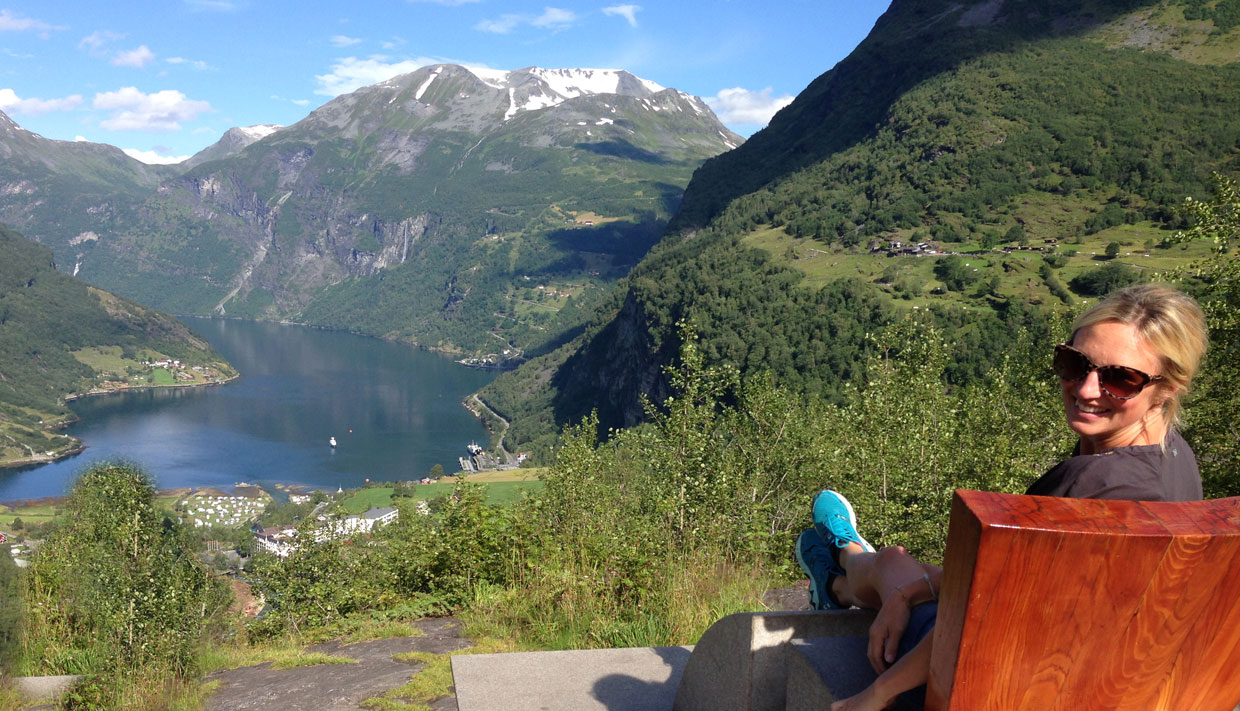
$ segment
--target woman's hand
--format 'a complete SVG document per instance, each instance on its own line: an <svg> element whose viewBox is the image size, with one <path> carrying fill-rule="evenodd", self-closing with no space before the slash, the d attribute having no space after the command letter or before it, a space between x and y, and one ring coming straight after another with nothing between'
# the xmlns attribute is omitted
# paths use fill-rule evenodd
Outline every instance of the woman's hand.
<svg viewBox="0 0 1240 711"><path fill-rule="evenodd" d="M882 673L895 661L900 639L908 626L910 615L909 601L898 593L885 600L870 628L867 654L876 673Z"/></svg>
<svg viewBox="0 0 1240 711"><path fill-rule="evenodd" d="M880 711L888 708L894 699L883 700L876 690L875 685L871 685L860 693L848 698L834 702L830 707L831 711Z"/></svg>

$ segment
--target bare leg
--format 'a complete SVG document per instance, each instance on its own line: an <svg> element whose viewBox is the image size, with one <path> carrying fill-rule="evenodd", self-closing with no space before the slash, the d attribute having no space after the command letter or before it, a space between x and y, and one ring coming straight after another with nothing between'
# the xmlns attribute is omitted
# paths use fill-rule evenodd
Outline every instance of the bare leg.
<svg viewBox="0 0 1240 711"><path fill-rule="evenodd" d="M839 560L847 574L834 578L833 591L841 603L874 610L880 609L888 598L900 590L909 598L919 602L934 599L934 593L923 585L917 590L910 589L910 584L923 579L923 575L928 575L934 591L938 590L942 570L937 566L921 563L911 556L901 547L886 547L874 553L867 552L854 542L840 551Z"/></svg>

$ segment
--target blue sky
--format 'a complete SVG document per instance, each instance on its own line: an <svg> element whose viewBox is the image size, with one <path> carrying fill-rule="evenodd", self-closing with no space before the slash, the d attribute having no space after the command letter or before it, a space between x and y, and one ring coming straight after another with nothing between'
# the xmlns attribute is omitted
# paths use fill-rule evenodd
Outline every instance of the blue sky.
<svg viewBox="0 0 1240 711"><path fill-rule="evenodd" d="M745 136L754 132L813 79L843 58L865 37L890 0L770 0L763 2L676 0L636 3L474 0L363 0L359 3L263 0L152 0L0 2L0 108L25 128L49 138L111 143L150 163L184 158L216 141L227 128L264 123L290 125L335 96L432 63L454 63L508 70L526 67L624 69L661 85L704 97L728 127Z"/></svg>

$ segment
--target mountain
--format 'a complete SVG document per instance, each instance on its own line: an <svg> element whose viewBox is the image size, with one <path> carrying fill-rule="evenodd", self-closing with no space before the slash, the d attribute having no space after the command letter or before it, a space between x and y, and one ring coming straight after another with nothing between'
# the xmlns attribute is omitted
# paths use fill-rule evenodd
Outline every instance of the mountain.
<svg viewBox="0 0 1240 711"><path fill-rule="evenodd" d="M260 124L251 126L231 128L214 144L200 151L181 164L181 168L191 168L206 162L223 159L237 154L255 142L270 135L284 127L276 124Z"/></svg>
<svg viewBox="0 0 1240 711"><path fill-rule="evenodd" d="M1021 332L1045 333L1063 310L1097 294L1098 284L1137 279L1184 264L1195 252L1172 248L1167 238L1185 224L1178 208L1185 196L1209 196L1211 170L1240 171L1240 30L1189 16L1200 3L1113 1L1073 2L895 0L853 54L816 79L764 129L735 150L708 160L696 173L665 236L588 320L579 338L499 378L480 395L512 424L510 445L538 450L551 444L556 429L597 409L603 427L626 427L644 419L643 396L658 404L669 392L666 371L679 350L678 322L693 322L708 364L730 363L748 377L767 371L778 383L812 395L836 400L857 372L870 334L915 308L937 322L953 346L950 377L961 383L979 379Z"/></svg>
<svg viewBox="0 0 1240 711"><path fill-rule="evenodd" d="M73 450L80 444L70 437L47 430L74 417L65 399L89 392L155 384L189 384L221 381L235 375L231 367L203 341L175 319L95 288L57 270L50 250L0 225L0 461L0 466L46 460ZM186 367L156 367L149 364L166 359L182 360Z"/></svg>
<svg viewBox="0 0 1240 711"><path fill-rule="evenodd" d="M741 143L699 99L619 71L525 69L503 72L438 64L338 97L294 124L255 139L255 131L233 133L157 181L137 184L125 199L76 201L72 229L60 229L64 215L25 220L26 230L87 281L138 301L173 312L293 320L408 341L426 347L509 358L559 341L660 236L693 172L702 161Z"/></svg>
<svg viewBox="0 0 1240 711"><path fill-rule="evenodd" d="M126 155L118 148L105 144L48 140L22 128L0 111L0 222L14 229L26 231L32 239L70 247L94 242L131 206L142 200L172 171L164 166L149 166ZM61 261L72 269L74 261ZM62 259L68 256L62 249Z"/></svg>

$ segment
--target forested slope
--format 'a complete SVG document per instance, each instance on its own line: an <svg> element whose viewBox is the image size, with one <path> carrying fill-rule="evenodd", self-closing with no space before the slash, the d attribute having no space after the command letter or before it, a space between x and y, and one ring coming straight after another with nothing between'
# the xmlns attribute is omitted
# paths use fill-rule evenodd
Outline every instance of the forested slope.
<svg viewBox="0 0 1240 711"><path fill-rule="evenodd" d="M866 335L912 305L932 312L952 346L948 381L964 385L999 359L1018 329L1046 330L1055 313L1093 294L1093 285L1149 278L1187 258L1169 247L1167 238L1186 224L1176 208L1188 195L1207 195L1211 170L1234 172L1240 159L1240 66L1192 63L1163 52L1117 46L1115 32L1157 12L1183 21L1184 6L1129 2L1059 3L995 2L954 5L896 1L854 53L814 82L764 130L738 149L708 161L695 175L668 233L573 345L496 381L482 395L513 421L513 438L537 447L553 429L597 408L604 426L629 425L643 419L642 395L658 402L668 392L664 369L679 348L673 325L682 318L696 324L707 363L732 363L748 375L770 370L778 383L833 400L855 373ZM888 258L876 250L894 241L922 242L963 257ZM1099 275L1102 241L1126 253ZM868 259L888 261L883 278L855 266ZM806 253L846 265L815 273ZM1209 41L1234 49L1236 33L1215 33ZM1020 257L994 251L998 247L1031 249L1038 251ZM754 234L764 234L766 249L753 249Z"/></svg>
<svg viewBox="0 0 1240 711"><path fill-rule="evenodd" d="M71 438L46 432L46 428L73 415L65 403L66 396L87 392L102 380L124 375L100 371L74 355L86 348L114 347L118 362L127 361L136 367L140 360L167 357L198 364L211 364L231 374L231 368L206 343L173 318L94 288L55 269L51 251L0 225L0 463L41 458L47 451L60 453L76 444Z"/></svg>

